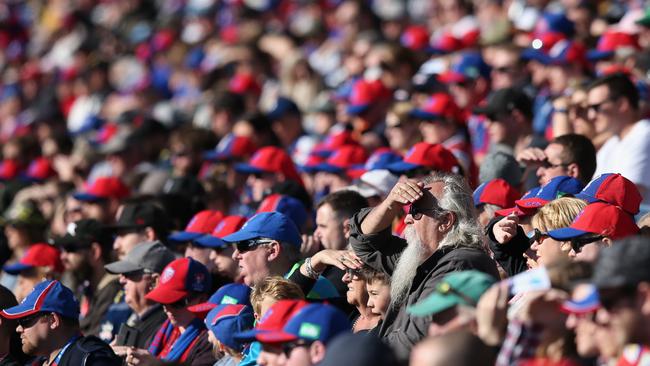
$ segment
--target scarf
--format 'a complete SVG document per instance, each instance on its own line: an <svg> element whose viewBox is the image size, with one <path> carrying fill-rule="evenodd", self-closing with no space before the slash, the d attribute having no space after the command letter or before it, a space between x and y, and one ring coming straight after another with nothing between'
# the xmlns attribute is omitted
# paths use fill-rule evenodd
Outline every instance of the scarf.
<svg viewBox="0 0 650 366"><path fill-rule="evenodd" d="M148 350L151 354L164 361L173 361L182 360L180 359L196 340L206 327L200 319L195 318L185 330L186 331L179 335L179 330L171 324L170 319L166 320L156 334ZM166 349L166 354L163 353Z"/></svg>

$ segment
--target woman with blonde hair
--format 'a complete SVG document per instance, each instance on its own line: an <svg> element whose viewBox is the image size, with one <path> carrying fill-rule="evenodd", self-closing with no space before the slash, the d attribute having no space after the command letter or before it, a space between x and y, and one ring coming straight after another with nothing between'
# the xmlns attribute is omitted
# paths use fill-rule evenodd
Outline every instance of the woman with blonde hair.
<svg viewBox="0 0 650 366"><path fill-rule="evenodd" d="M532 218L532 225L534 229L529 235L531 242L531 249L535 251L537 257L536 262L537 265L547 265L562 258L567 258L571 248L569 243L555 240L548 235L549 231L570 226L577 215L587 206L586 202L580 199L569 197L563 197L554 200L542 207Z"/></svg>

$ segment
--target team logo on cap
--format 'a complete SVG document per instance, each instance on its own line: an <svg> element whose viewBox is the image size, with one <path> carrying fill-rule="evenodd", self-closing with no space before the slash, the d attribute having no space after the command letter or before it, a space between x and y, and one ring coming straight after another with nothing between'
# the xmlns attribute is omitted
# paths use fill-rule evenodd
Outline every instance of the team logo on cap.
<svg viewBox="0 0 650 366"><path fill-rule="evenodd" d="M223 229L226 224L226 222L225 221L221 221L214 230L214 232L219 232Z"/></svg>
<svg viewBox="0 0 650 366"><path fill-rule="evenodd" d="M300 337L308 338L311 339L315 339L319 338L321 331L321 327L315 324L306 322L302 324L301 325L301 326L298 333Z"/></svg>
<svg viewBox="0 0 650 366"><path fill-rule="evenodd" d="M197 291L203 291L204 289L205 275L204 273L196 273L194 277L194 282L192 286L192 290Z"/></svg>
<svg viewBox="0 0 650 366"><path fill-rule="evenodd" d="M162 276L161 277L161 281L162 283L166 283L170 281L173 277L175 273L175 270L172 268L166 268L163 272Z"/></svg>
<svg viewBox="0 0 650 366"><path fill-rule="evenodd" d="M238 304L238 300L235 298L228 295L225 295L222 299L220 303L221 304Z"/></svg>
<svg viewBox="0 0 650 366"><path fill-rule="evenodd" d="M66 230L70 235L75 236L76 234L77 224L74 222L72 222L68 224Z"/></svg>

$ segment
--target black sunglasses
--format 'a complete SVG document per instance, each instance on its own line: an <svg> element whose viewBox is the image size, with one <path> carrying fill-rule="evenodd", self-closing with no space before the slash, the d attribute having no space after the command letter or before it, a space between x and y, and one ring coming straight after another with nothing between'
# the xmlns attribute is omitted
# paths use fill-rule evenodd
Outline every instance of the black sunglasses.
<svg viewBox="0 0 650 366"><path fill-rule="evenodd" d="M298 340L300 341L288 342L283 344L282 346L282 350L286 357L289 358L291 353L295 348L302 347L310 347L313 342L314 341L310 341Z"/></svg>
<svg viewBox="0 0 650 366"><path fill-rule="evenodd" d="M43 317L48 315L51 313L37 313L23 318L17 319L17 321L18 325L25 329L32 327Z"/></svg>
<svg viewBox="0 0 650 366"><path fill-rule="evenodd" d="M529 238L529 244L531 245L536 242L540 242L549 237L548 233L541 232L539 229L535 228L534 230L527 233L527 237Z"/></svg>
<svg viewBox="0 0 650 366"><path fill-rule="evenodd" d="M238 252L243 253L257 249L257 247L262 246L260 245L270 244L275 242L274 240L266 239L253 239L249 240L241 241L235 243L234 245Z"/></svg>
<svg viewBox="0 0 650 366"><path fill-rule="evenodd" d="M437 209L433 209L416 207L415 204L411 204L408 209L408 214L411 215L414 220L420 220L424 214L424 213L429 212L435 212L439 211Z"/></svg>
<svg viewBox="0 0 650 366"><path fill-rule="evenodd" d="M619 98L617 97L610 96L610 97L597 104L591 104L587 105L586 109L587 111L588 112L592 110L597 114L600 113L602 106L609 102L613 102L617 100Z"/></svg>
<svg viewBox="0 0 650 366"><path fill-rule="evenodd" d="M421 167L419 168L415 168L407 171L403 173L407 178L412 179L419 176L429 175L432 171L432 170L428 168Z"/></svg>
<svg viewBox="0 0 650 366"><path fill-rule="evenodd" d="M571 164L569 163L565 163L553 164L548 161L549 160L544 160L541 164L542 167L546 169L548 169L560 167L566 167Z"/></svg>
<svg viewBox="0 0 650 366"><path fill-rule="evenodd" d="M595 235L597 236L586 236L573 238L570 240L571 246L575 253L580 253L583 247L591 243L593 243L602 240L604 237L600 235Z"/></svg>

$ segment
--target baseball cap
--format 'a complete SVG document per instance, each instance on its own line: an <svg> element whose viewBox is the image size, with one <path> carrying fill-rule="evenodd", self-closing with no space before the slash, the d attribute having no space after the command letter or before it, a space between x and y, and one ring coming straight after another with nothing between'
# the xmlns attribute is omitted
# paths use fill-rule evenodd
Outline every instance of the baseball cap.
<svg viewBox="0 0 650 366"><path fill-rule="evenodd" d="M228 86L228 90L234 93L239 94L243 94L252 93L258 95L261 93L261 86L252 74L248 72L238 72L230 79Z"/></svg>
<svg viewBox="0 0 650 366"><path fill-rule="evenodd" d="M204 265L190 257L176 259L168 264L162 272L158 285L150 292L145 297L150 300L163 304L170 304L178 301L189 295L191 292L204 293L210 290L211 282L211 277L207 269Z"/></svg>
<svg viewBox="0 0 650 366"><path fill-rule="evenodd" d="M358 165L366 163L367 158L367 154L364 148L358 145L346 145L336 150L325 162L318 165L313 168L317 171L322 171L332 173L343 173L350 169L351 169Z"/></svg>
<svg viewBox="0 0 650 366"><path fill-rule="evenodd" d="M554 239L563 241L590 233L604 236L614 240L621 239L636 234L639 230L632 216L620 208L616 206L601 202L596 202L586 206L576 217L569 227L549 231L549 235Z"/></svg>
<svg viewBox="0 0 650 366"><path fill-rule="evenodd" d="M20 227L44 227L47 223L36 202L32 200L26 200L14 204L4 213L4 223Z"/></svg>
<svg viewBox="0 0 650 366"><path fill-rule="evenodd" d="M495 214L501 216L507 216L513 214L519 216L526 216L534 214L536 212L536 208L534 209L522 207L516 205L512 207L496 211ZM525 193L521 198L521 200L530 198L535 197L541 188L542 187L535 187Z"/></svg>
<svg viewBox="0 0 650 366"><path fill-rule="evenodd" d="M598 291L596 287L591 284L579 284L580 287L578 296L571 296L573 297L563 303L560 308L563 312L570 314L587 314L596 311L600 306Z"/></svg>
<svg viewBox="0 0 650 366"><path fill-rule="evenodd" d="M372 104L384 101L389 100L391 96L391 92L379 79L375 80L370 80L360 79L353 84L351 92L348 99L349 106L348 104L347 112L352 115L357 115L366 111L370 106Z"/></svg>
<svg viewBox="0 0 650 366"><path fill-rule="evenodd" d="M411 117L422 120L432 121L446 119L456 122L460 119L460 109L449 94L445 93L434 93L427 101L422 108L414 108L409 114Z"/></svg>
<svg viewBox="0 0 650 366"><path fill-rule="evenodd" d="M204 153L203 158L210 161L224 161L234 159L244 158L253 154L256 149L256 147L251 138L244 136L239 136L232 134L228 134L220 140L215 149Z"/></svg>
<svg viewBox="0 0 650 366"><path fill-rule="evenodd" d="M102 224L96 220L92 219L82 219L68 224L66 230L66 234L60 238L56 238L51 241L54 245L61 247L65 250L71 252L80 249L89 248L94 242L99 243L103 250L112 250L113 238L109 230Z"/></svg>
<svg viewBox="0 0 650 366"><path fill-rule="evenodd" d="M60 258L61 254L60 250L54 246L44 243L37 243L30 246L23 257L19 261L18 263L6 265L3 268L4 271L12 275L16 275L25 270L37 267L50 267L54 272L61 273L65 270Z"/></svg>
<svg viewBox="0 0 650 366"><path fill-rule="evenodd" d="M354 137L352 131L346 128L341 128L333 127L330 132L326 137L324 141L316 145L313 150L311 154L326 158L330 156L333 152L344 146L349 145L358 145L357 141Z"/></svg>
<svg viewBox="0 0 650 366"><path fill-rule="evenodd" d="M486 105L474 108L474 113L488 116L488 118L493 119L500 114L509 114L516 109L520 111L527 116L532 116L532 101L521 89L515 88L503 88L493 92L488 96Z"/></svg>
<svg viewBox="0 0 650 366"><path fill-rule="evenodd" d="M332 305L315 303L306 306L293 315L281 330L272 331L259 335L258 338L267 343L281 343L294 341L300 339L308 341L320 341L326 344L337 335L351 330L351 326L346 314Z"/></svg>
<svg viewBox="0 0 650 366"><path fill-rule="evenodd" d="M435 286L434 291L424 299L413 305L407 308L408 312L416 316L429 316L443 311L457 305L466 305L475 307L483 293L487 291L497 280L491 276L477 270L470 270L466 271L454 272L444 276Z"/></svg>
<svg viewBox="0 0 650 366"><path fill-rule="evenodd" d="M108 199L123 199L129 196L130 192L128 187L117 177L100 177L91 182L87 182L84 189L80 192L73 193L74 198L81 201L92 202L100 201Z"/></svg>
<svg viewBox="0 0 650 366"><path fill-rule="evenodd" d="M79 304L75 298L72 291L56 280L46 280L36 285L33 290L29 293L21 303L16 306L7 309L3 309L0 313L1 316L8 319L19 319L40 312L53 312L70 319L77 319L79 316Z"/></svg>
<svg viewBox="0 0 650 366"><path fill-rule="evenodd" d="M416 144L408 151L403 160L389 165L388 168L391 172L398 174L419 168L426 168L439 171L447 172L451 172L458 166L458 162L454 155L440 144L430 144L425 142L421 142Z"/></svg>
<svg viewBox="0 0 650 366"><path fill-rule="evenodd" d="M227 216L221 220L210 234L207 234L193 240L194 244L201 246L213 248L222 248L229 245L220 238L233 233L239 230L243 226L247 219L243 216L235 216Z"/></svg>
<svg viewBox="0 0 650 366"><path fill-rule="evenodd" d="M556 12L545 12L538 20L533 31L534 36L548 32L561 33L567 38L572 38L575 32L575 25L564 13Z"/></svg>
<svg viewBox="0 0 650 366"><path fill-rule="evenodd" d="M225 242L231 243L260 238L267 238L281 242L292 244L298 246L302 243L300 232L295 223L287 216L279 212L265 212L256 214L245 223L240 230L232 234L226 236L222 238Z"/></svg>
<svg viewBox="0 0 650 366"><path fill-rule="evenodd" d="M375 197L384 197L388 195L390 191L398 181L398 177L387 170L384 169L372 170L365 173L353 185L346 188L357 192L366 198Z"/></svg>
<svg viewBox="0 0 650 366"><path fill-rule="evenodd" d="M161 229L169 227L169 218L165 210L158 205L151 202L141 202L139 203L129 203L124 205L117 220L116 224L110 226L111 229L118 230L136 229L150 227L157 229Z"/></svg>
<svg viewBox="0 0 650 366"><path fill-rule="evenodd" d="M428 30L425 26L421 25L410 25L405 29L400 37L400 43L405 47L414 51L420 51L426 49L428 45L429 39L429 35Z"/></svg>
<svg viewBox="0 0 650 366"><path fill-rule="evenodd" d="M194 215L186 226L184 230L172 234L168 237L168 241L181 242L191 241L212 232L224 216L220 211L214 210L203 210Z"/></svg>
<svg viewBox="0 0 650 366"><path fill-rule="evenodd" d="M57 175L57 173L54 169L50 160L44 157L39 157L32 161L29 165L26 171L23 176L26 181L37 182L42 182Z"/></svg>
<svg viewBox="0 0 650 366"><path fill-rule="evenodd" d="M390 164L401 161L402 158L400 154L387 147L379 147L371 154L363 165L357 165L347 170L347 175L353 179L357 179L367 172L374 170L386 170Z"/></svg>
<svg viewBox="0 0 650 366"><path fill-rule="evenodd" d="M482 204L490 204L505 208L513 207L515 205L515 201L520 197L520 193L504 180L499 178L481 184L474 192L473 195L474 203L477 207Z"/></svg>
<svg viewBox="0 0 650 366"><path fill-rule="evenodd" d="M574 195L580 192L583 187L582 182L575 178L567 176L558 176L553 178L546 184L540 188L540 189L534 197L525 198L515 201L515 204L521 208L536 209L541 207L553 200L568 195Z"/></svg>
<svg viewBox="0 0 650 366"><path fill-rule="evenodd" d="M14 159L7 159L0 161L0 181L6 181L14 179L18 177L20 173L21 169L20 163Z"/></svg>
<svg viewBox="0 0 650 366"><path fill-rule="evenodd" d="M240 333L251 329L254 325L254 315L251 307L246 305L236 304L222 304L217 306L208 313L205 319L205 324L219 342L232 349L238 352L242 352L246 344L235 339L234 334Z"/></svg>
<svg viewBox="0 0 650 366"><path fill-rule="evenodd" d="M282 148L272 146L268 146L260 149L253 155L249 163L240 163L235 165L235 170L241 173L247 174L266 173L282 173L288 178L296 181L302 183L294 164L290 157Z"/></svg>
<svg viewBox="0 0 650 366"><path fill-rule="evenodd" d="M140 271L148 271L154 273L161 273L166 266L176 258L173 252L159 241L141 242L133 248L122 260L110 263L104 266L107 272L114 274L119 274Z"/></svg>
<svg viewBox="0 0 650 366"><path fill-rule="evenodd" d="M599 201L611 204L619 207L630 214L635 215L639 212L642 197L638 189L635 184L620 174L616 173L606 173L600 175L587 184L582 191L578 193L575 197L582 199L590 203L598 202Z"/></svg>
<svg viewBox="0 0 650 366"><path fill-rule="evenodd" d="M563 39L554 44L548 51L547 53L541 52L531 55L530 58L538 61L545 65L564 65L575 64L586 65L586 48L580 43L566 39Z"/></svg>
<svg viewBox="0 0 650 366"><path fill-rule="evenodd" d="M272 121L276 121L282 118L286 115L291 114L296 115L300 115L300 110L294 101L284 96L278 97L273 106L267 114L267 118Z"/></svg>
<svg viewBox="0 0 650 366"><path fill-rule="evenodd" d="M461 53L459 58L451 67L451 69L440 75L438 79L444 83L460 83L471 80L475 80L481 77L488 79L490 76L490 68L484 60L479 52L472 51L470 52L465 52Z"/></svg>
<svg viewBox="0 0 650 366"><path fill-rule="evenodd" d="M615 30L609 30L602 34L598 41L596 48L588 51L587 54L587 58L591 61L596 61L606 59L615 55L619 51L628 50L630 53L640 49L637 36L632 34Z"/></svg>
<svg viewBox="0 0 650 366"><path fill-rule="evenodd" d="M254 329L242 332L235 333L234 338L241 342L251 342L257 340L264 343L263 334L275 331L280 331L284 327L291 317L304 307L308 305L308 302L301 300L280 300L271 306L262 317Z"/></svg>
<svg viewBox="0 0 650 366"><path fill-rule="evenodd" d="M461 40L456 37L450 32L442 32L438 34L433 36L430 44L427 50L433 54L446 54L458 51L463 48L463 44Z"/></svg>
<svg viewBox="0 0 650 366"><path fill-rule="evenodd" d="M209 311L222 304L242 304L251 306L250 300L251 288L243 284L234 283L230 283L219 288L206 302L188 307L188 310L196 314L200 317L204 317Z"/></svg>
<svg viewBox="0 0 650 366"><path fill-rule="evenodd" d="M557 32L545 32L538 35L531 43L531 47L522 50L521 55L522 60L537 60L543 55L547 54L554 45L560 41L567 39L567 37L565 34Z"/></svg>
<svg viewBox="0 0 650 366"><path fill-rule="evenodd" d="M650 262L650 248L647 237L635 236L618 241L611 246L603 248L599 251L592 276L592 282L596 287L600 289L631 286L635 286L641 282L650 281L650 267L646 264Z"/></svg>
<svg viewBox="0 0 650 366"><path fill-rule="evenodd" d="M479 181L483 183L487 182L493 179L502 178L512 186L516 187L521 184L522 170L514 156L500 151L489 153L482 160L479 170Z"/></svg>
<svg viewBox="0 0 650 366"><path fill-rule="evenodd" d="M306 221L308 215L306 209L300 200L290 196L279 194L271 194L265 198L260 204L256 212L256 213L269 212L279 212L284 214L291 218L298 228L302 228Z"/></svg>

